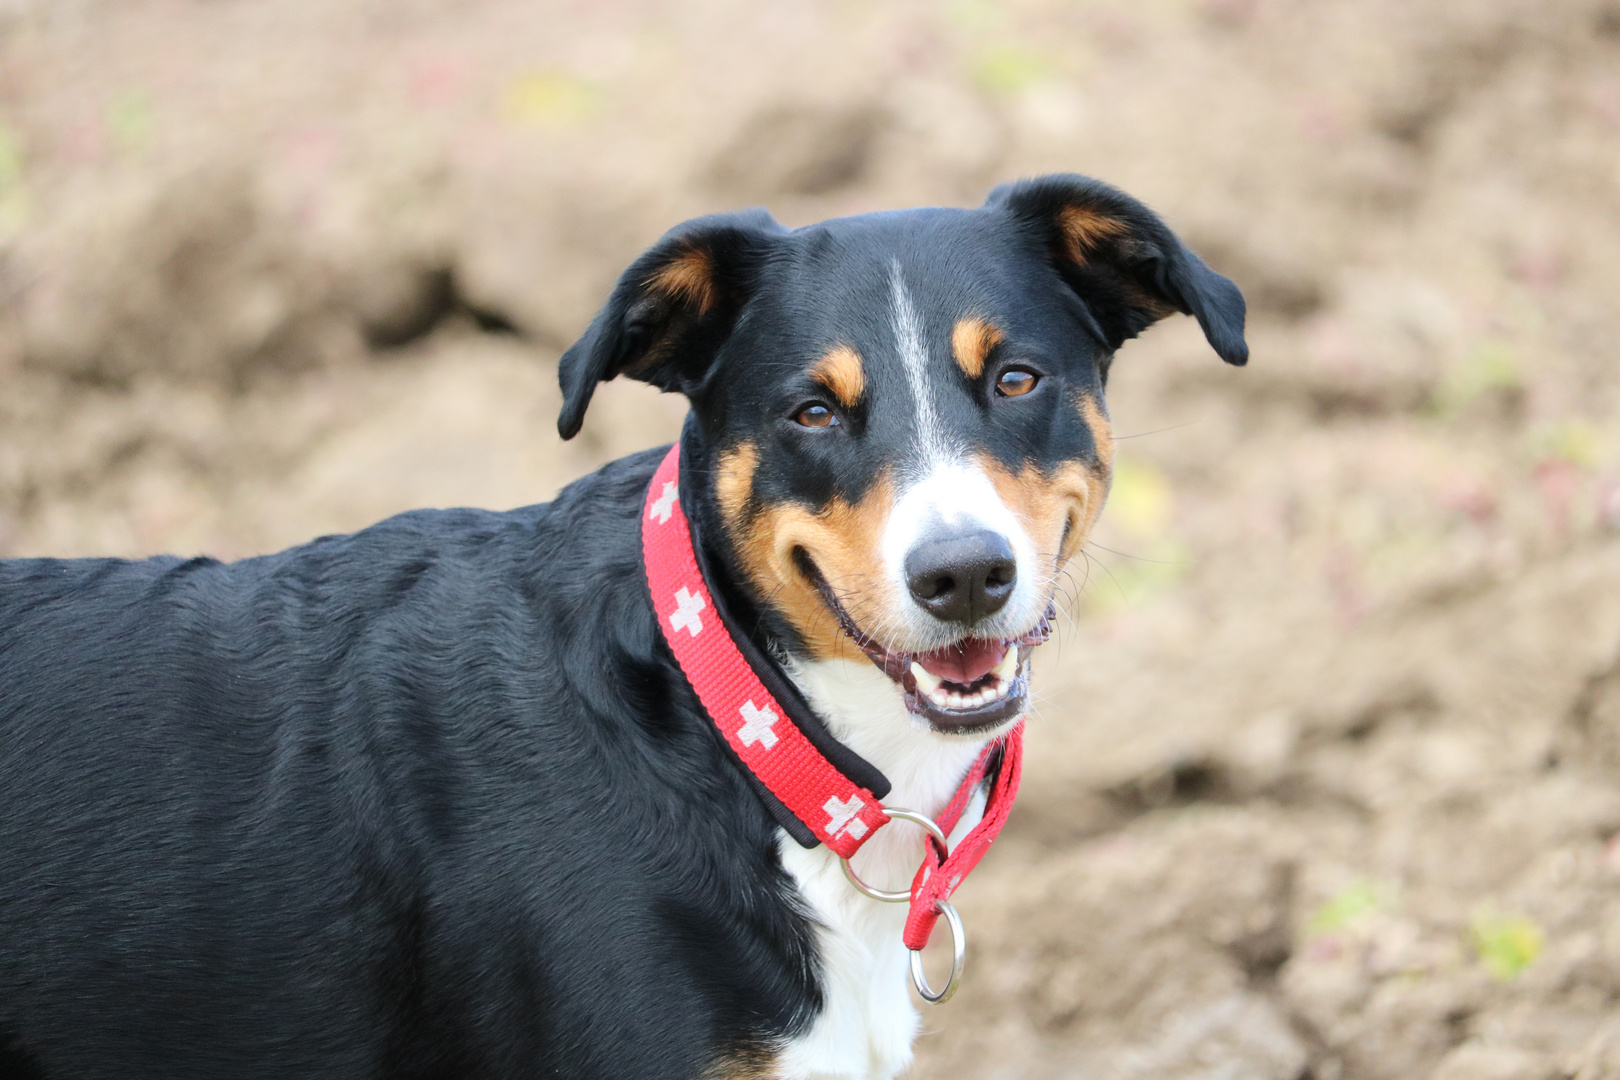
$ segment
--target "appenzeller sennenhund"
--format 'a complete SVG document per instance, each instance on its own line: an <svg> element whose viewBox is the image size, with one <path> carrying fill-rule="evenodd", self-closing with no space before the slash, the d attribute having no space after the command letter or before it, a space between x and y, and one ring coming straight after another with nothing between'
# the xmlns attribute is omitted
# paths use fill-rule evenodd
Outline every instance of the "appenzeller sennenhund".
<svg viewBox="0 0 1620 1080"><path fill-rule="evenodd" d="M917 1024L899 931L906 912L855 893L826 847L801 847L774 820L676 666L649 602L638 528L659 449L611 463L542 505L511 511L417 511L281 553L227 564L203 558L16 560L0 564L0 1076L6 1080L332 1078L893 1077L907 1065ZM1190 312L1226 362L1245 363L1244 299L1141 204L1096 180L1057 175L998 187L983 207L875 213L786 230L760 210L681 224L631 265L586 333L560 360L562 437L577 433L596 384L623 374L687 396L680 503L734 621L840 742L888 776L892 802L935 814L982 748L1027 711L1029 634L1105 502L1114 450L1103 393L1116 349L1165 315ZM883 828L854 860L865 879L893 889L920 863L921 832Z"/></svg>

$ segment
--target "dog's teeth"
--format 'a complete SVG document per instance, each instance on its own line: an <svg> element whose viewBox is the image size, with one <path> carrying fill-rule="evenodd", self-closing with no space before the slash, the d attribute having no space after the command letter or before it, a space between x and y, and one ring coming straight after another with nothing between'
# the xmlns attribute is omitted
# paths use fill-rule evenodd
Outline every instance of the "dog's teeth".
<svg viewBox="0 0 1620 1080"><path fill-rule="evenodd" d="M914 662L909 670L917 683L918 692L938 708L961 711L977 709L1002 700L1010 694L1018 674L1019 662L1017 650L1010 647L1007 654L992 672L995 678L979 690L971 691L959 689L928 673Z"/></svg>
<svg viewBox="0 0 1620 1080"><path fill-rule="evenodd" d="M918 687L921 692L931 697L939 687L942 680L928 672L918 663L913 661L910 666L910 672L915 680Z"/></svg>

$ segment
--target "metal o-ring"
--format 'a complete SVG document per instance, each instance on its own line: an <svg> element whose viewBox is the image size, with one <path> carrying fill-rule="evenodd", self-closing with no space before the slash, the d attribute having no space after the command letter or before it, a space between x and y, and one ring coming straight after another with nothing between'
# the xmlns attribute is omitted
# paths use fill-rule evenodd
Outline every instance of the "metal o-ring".
<svg viewBox="0 0 1620 1080"><path fill-rule="evenodd" d="M948 857L948 840L940 826L927 816L912 810L896 807L881 807L882 811L890 818L908 821L921 827L937 841ZM870 887L855 874L847 858L841 858L840 862L845 876L856 889L867 896L880 901L892 903L909 902L911 898L910 888L903 891L886 891Z"/></svg>
<svg viewBox="0 0 1620 1080"><path fill-rule="evenodd" d="M939 1004L949 1000L957 990L964 967L965 953L965 930L958 914L952 905L942 899L936 899L936 908L945 918L951 929L953 951L950 973L944 988L936 994L928 984L923 968L921 950L910 950L910 971L913 983L919 995L930 1003Z"/></svg>

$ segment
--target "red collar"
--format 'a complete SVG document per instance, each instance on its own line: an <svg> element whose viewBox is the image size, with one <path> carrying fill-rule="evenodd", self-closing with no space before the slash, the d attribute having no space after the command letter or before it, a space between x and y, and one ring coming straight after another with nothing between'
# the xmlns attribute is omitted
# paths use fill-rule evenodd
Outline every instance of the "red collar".
<svg viewBox="0 0 1620 1080"><path fill-rule="evenodd" d="M891 820L873 786L886 793L888 786L881 773L840 745L833 751L847 762L843 772L807 736L788 709L769 690L722 619L702 573L679 495L679 443L664 457L649 486L642 523L644 559L648 583L659 626L685 676L732 751L764 789L802 825L788 830L807 847L820 841L846 860ZM910 911L904 936L907 947L917 952L925 945L946 901L980 859L1005 822L1020 783L1023 725L1022 719L977 758L937 823L948 836L980 786L989 783L984 817L947 854L933 841L910 890ZM850 780L845 771L868 773L869 787ZM764 672L783 691L783 682L773 671Z"/></svg>

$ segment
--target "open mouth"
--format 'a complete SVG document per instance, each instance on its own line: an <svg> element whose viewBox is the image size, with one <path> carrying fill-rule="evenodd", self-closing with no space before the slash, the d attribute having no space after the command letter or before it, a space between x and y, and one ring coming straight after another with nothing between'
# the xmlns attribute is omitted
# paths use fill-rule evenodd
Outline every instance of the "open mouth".
<svg viewBox="0 0 1620 1080"><path fill-rule="evenodd" d="M903 688L908 709L937 728L957 732L972 731L997 725L1022 713L1027 708L1029 679L1026 660L1033 646L1017 644L1016 640L969 638L942 649L912 657L898 681Z"/></svg>
<svg viewBox="0 0 1620 1080"><path fill-rule="evenodd" d="M875 664L903 689L907 708L935 728L960 734L990 728L1027 711L1029 691L1029 658L1035 648L1049 638L1056 609L1050 605L1032 630L1013 638L966 637L953 644L923 654L892 651L862 631L847 614L830 587L817 575L815 580L826 602L836 615L843 630Z"/></svg>

